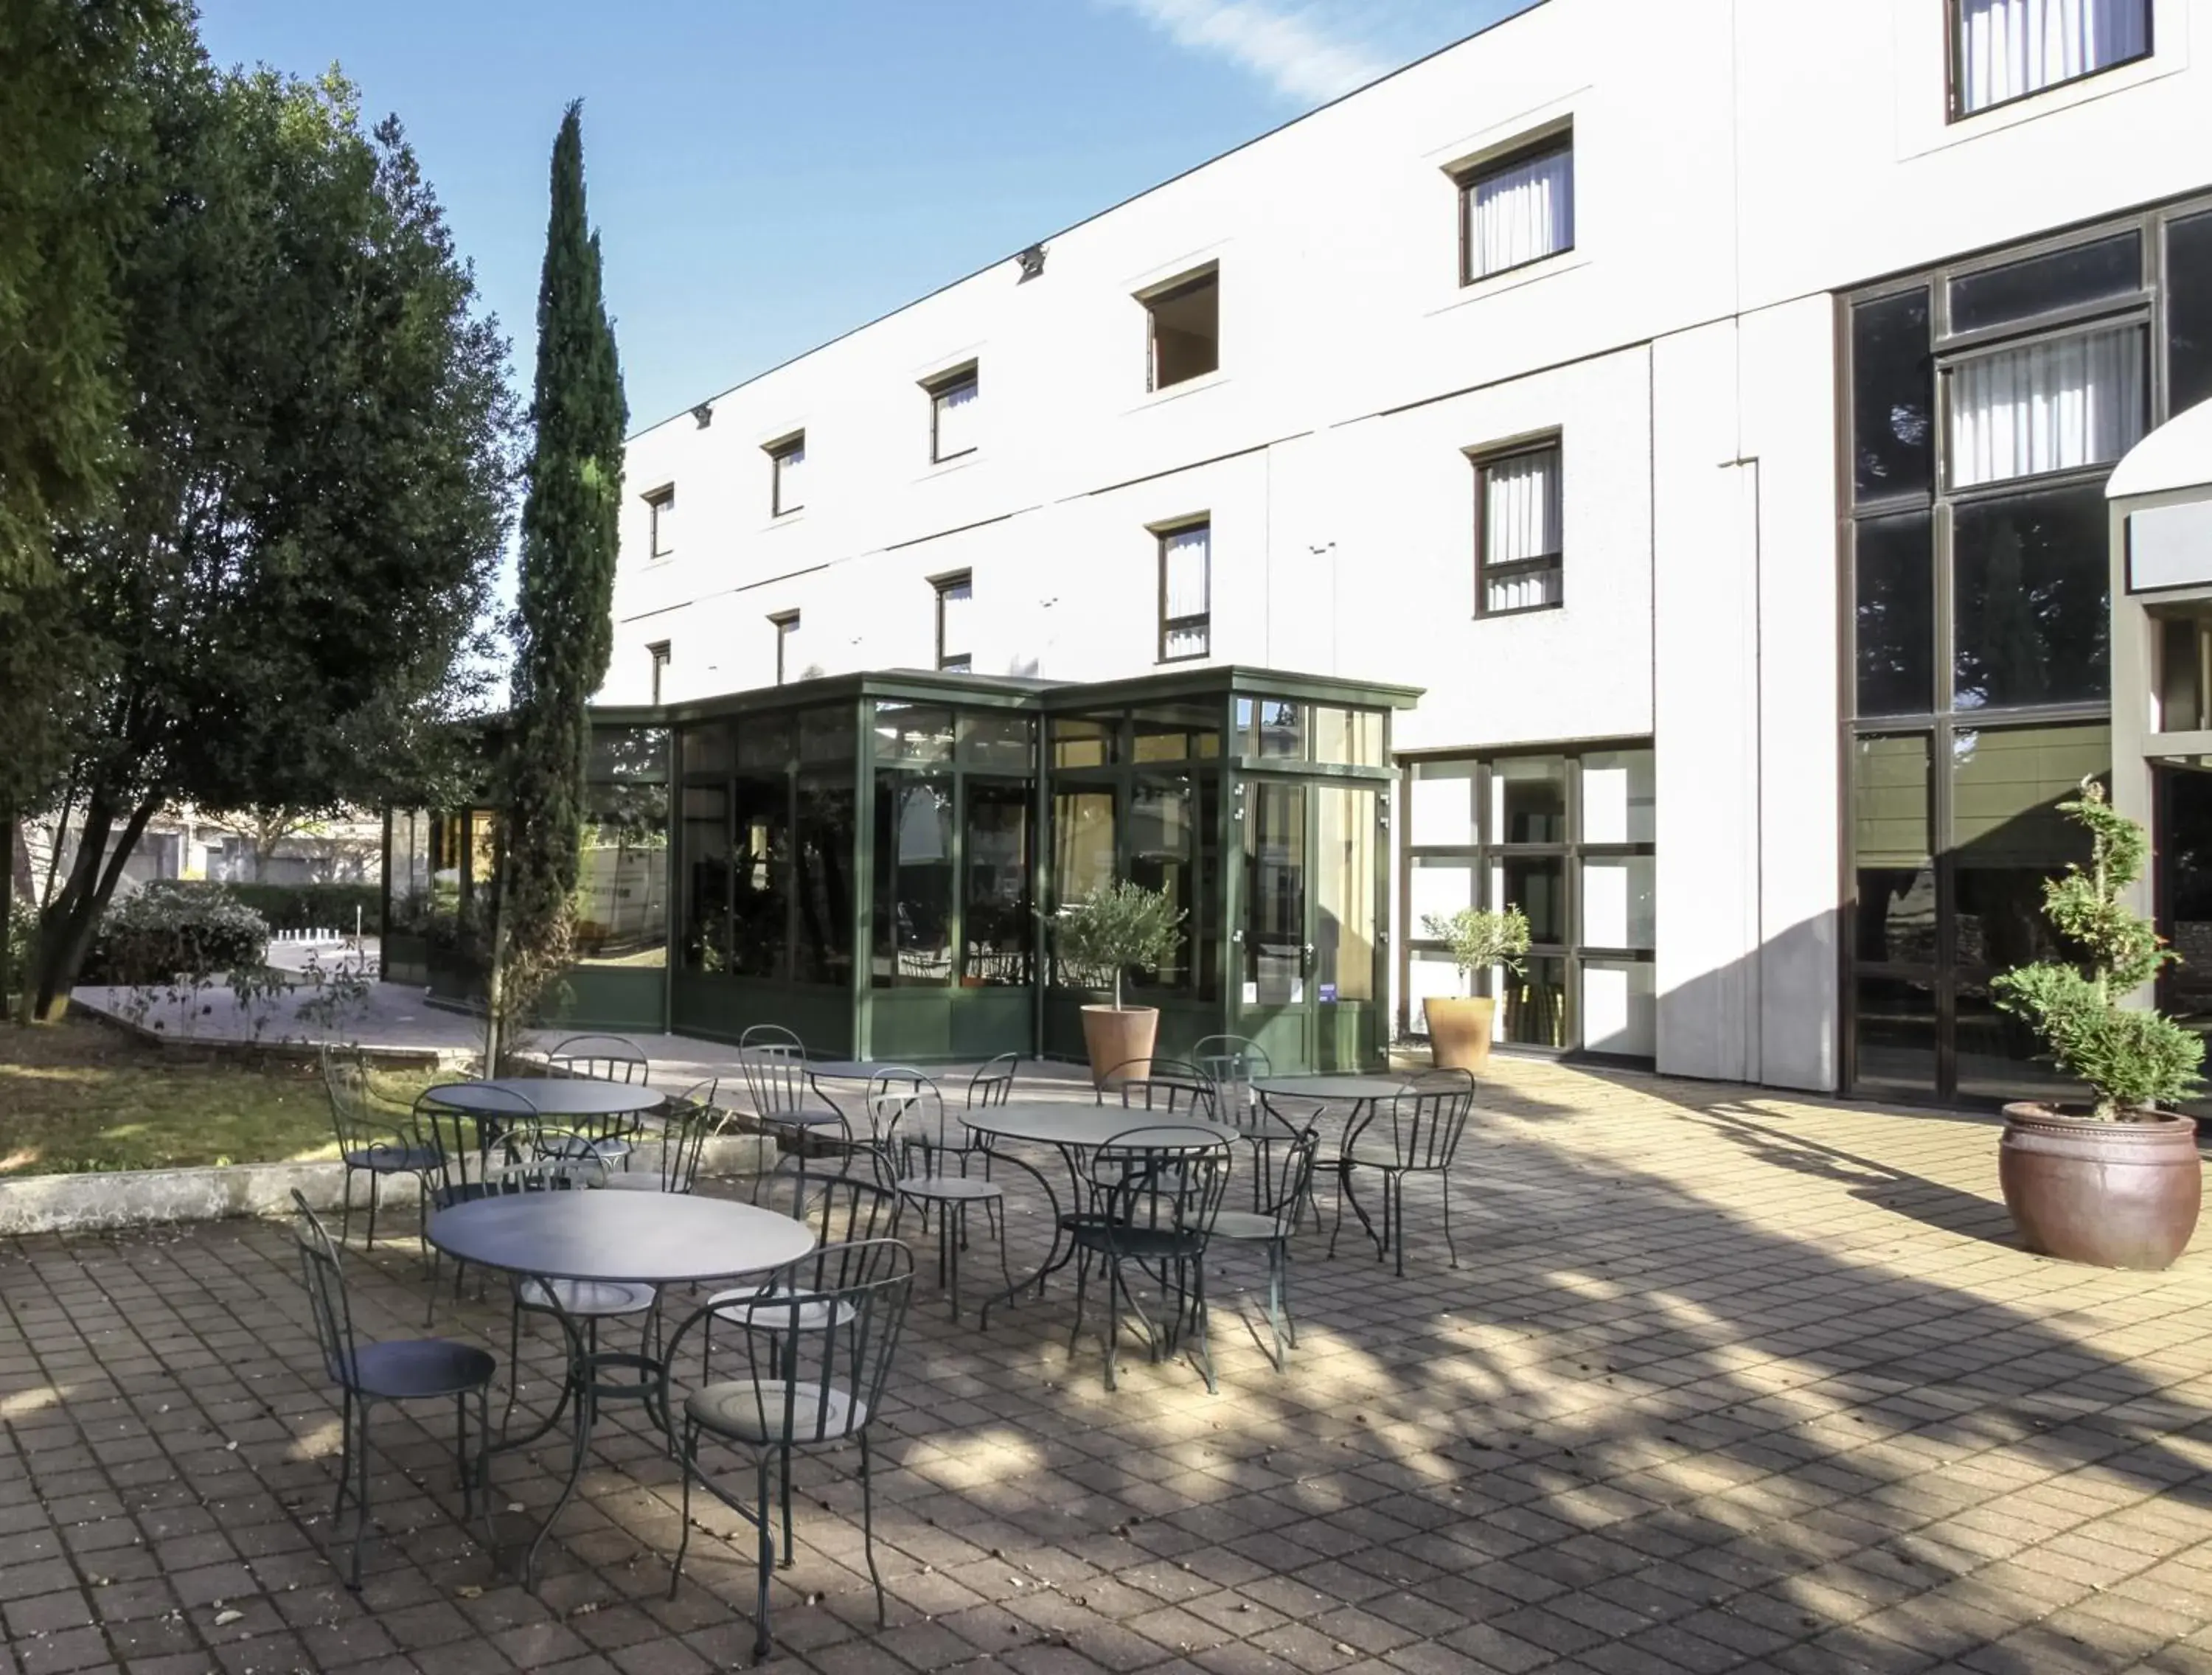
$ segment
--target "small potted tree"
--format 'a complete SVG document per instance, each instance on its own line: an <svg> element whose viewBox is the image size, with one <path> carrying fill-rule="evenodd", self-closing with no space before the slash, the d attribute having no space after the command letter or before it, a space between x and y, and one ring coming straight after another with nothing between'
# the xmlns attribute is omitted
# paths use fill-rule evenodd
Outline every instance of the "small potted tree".
<svg viewBox="0 0 2212 1675"><path fill-rule="evenodd" d="M1094 1081L1101 1083L1109 1071L1137 1060L1148 1066L1157 1036L1158 1009L1123 1005L1124 977L1128 968L1153 967L1173 956L1178 945L1177 930L1185 916L1163 893L1124 880L1107 883L1085 898L1062 908L1058 919L1060 956L1086 986L1112 988L1112 1005L1085 1004L1082 1009L1084 1032Z"/></svg>
<svg viewBox="0 0 2212 1675"><path fill-rule="evenodd" d="M1493 1035L1495 998L1473 992L1477 974L1495 966L1518 975L1531 940L1528 921L1520 907L1492 910L1464 908L1449 915L1427 914L1422 925L1426 936L1446 942L1468 993L1458 997L1431 997L1425 1004L1433 1062L1438 1067L1480 1071L1486 1065Z"/></svg>
<svg viewBox="0 0 2212 1675"><path fill-rule="evenodd" d="M2087 1111L2042 1101L2010 1104L1999 1157L2004 1199L2027 1249L2065 1259L2120 1268L2163 1269L2187 1246L2199 1214L2203 1175L2193 1120L2162 1108L2194 1093L2204 1047L2200 1037L2151 1009L2121 1004L2176 956L2122 898L2142 873L2148 842L2142 828L2111 808L2102 786L2091 778L2061 810L2088 829L2092 859L2045 883L2045 916L2075 959L2045 961L2002 974L1991 983L1995 1003L2032 1027L2060 1070L2087 1083L2094 1102Z"/></svg>

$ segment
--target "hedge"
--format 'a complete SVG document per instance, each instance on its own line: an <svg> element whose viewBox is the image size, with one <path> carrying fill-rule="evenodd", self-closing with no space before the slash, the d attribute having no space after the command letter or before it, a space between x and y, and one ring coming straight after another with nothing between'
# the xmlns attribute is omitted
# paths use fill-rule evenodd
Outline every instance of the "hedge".
<svg viewBox="0 0 2212 1675"><path fill-rule="evenodd" d="M173 883L155 883L109 906L96 928L78 980L93 985L156 985L261 965L269 936L264 919L223 889L180 889Z"/></svg>
<svg viewBox="0 0 2212 1675"><path fill-rule="evenodd" d="M331 930L351 935L358 907L362 932L374 935L381 932L381 887L375 883L222 883L182 880L168 886L181 892L222 891L259 913L272 931Z"/></svg>

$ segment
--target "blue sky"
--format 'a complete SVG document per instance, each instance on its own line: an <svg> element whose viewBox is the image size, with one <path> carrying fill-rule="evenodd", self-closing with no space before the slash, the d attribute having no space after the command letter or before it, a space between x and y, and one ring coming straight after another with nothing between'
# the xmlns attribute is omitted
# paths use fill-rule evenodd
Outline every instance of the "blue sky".
<svg viewBox="0 0 2212 1675"><path fill-rule="evenodd" d="M650 423L1251 137L1327 99L1520 9L1522 0L203 0L202 33L214 58L313 74L336 61L361 87L368 116L400 115L513 347L519 384L529 378L550 143L566 100L584 97L589 208L602 235L634 428Z"/></svg>

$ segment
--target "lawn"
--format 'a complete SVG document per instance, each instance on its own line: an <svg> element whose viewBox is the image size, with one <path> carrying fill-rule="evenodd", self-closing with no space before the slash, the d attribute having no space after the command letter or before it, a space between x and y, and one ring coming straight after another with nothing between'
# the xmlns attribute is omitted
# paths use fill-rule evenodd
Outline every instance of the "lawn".
<svg viewBox="0 0 2212 1675"><path fill-rule="evenodd" d="M28 1029L0 1023L0 1179L39 1174L330 1158L337 1153L319 1071L310 1063L250 1064L147 1044L88 1020ZM403 1120L407 1103L430 1079L427 1072L380 1072L376 1089Z"/></svg>

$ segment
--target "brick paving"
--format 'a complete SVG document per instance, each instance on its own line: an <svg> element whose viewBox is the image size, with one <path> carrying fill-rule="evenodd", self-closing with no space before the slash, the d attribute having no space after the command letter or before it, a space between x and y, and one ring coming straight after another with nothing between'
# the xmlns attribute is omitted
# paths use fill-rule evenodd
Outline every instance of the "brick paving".
<svg viewBox="0 0 2212 1675"><path fill-rule="evenodd" d="M1259 1350L1256 1259L1216 1261L1217 1398L1185 1366L1125 1353L1120 1393L1103 1390L1095 1339L1066 1351L1069 1290L959 1327L925 1285L878 1434L878 1552L891 1594L890 1628L877 1629L848 1456L801 1463L796 1561L775 1583L779 1665L832 1675L988 1667L1037 1675L1133 1671L1430 1675L1431 1672L2212 1671L2212 1255L2202 1248L2160 1277L2066 1268L2019 1252L1995 1196L1993 1123L1515 1063L1488 1084L1455 1177L1462 1269L1446 1266L1434 1198L1408 1192L1415 1244L1401 1281L1347 1230L1337 1259L1310 1232L1297 1242L1298 1348L1285 1376ZM380 1416L368 1587L349 1597L325 1557L337 1433L282 1226L234 1223L138 1235L26 1241L0 1251L0 1672L543 1671L657 1675L741 1665L750 1648L750 1550L734 1519L705 1511L674 1599L666 1566L678 1532L674 1473L635 1410L610 1410L582 1496L559 1524L538 1598L513 1580L526 1514L502 1512L503 1575L459 1525L447 1411ZM411 1241L350 1262L365 1335L418 1332L424 1291ZM496 1505L542 1509L567 1459L561 1441L495 1466ZM506 1310L492 1300L440 1306L439 1330L506 1349ZM525 1409L549 1399L556 1365L542 1331L523 1366ZM969 1254L975 1291L994 1255L980 1240Z"/></svg>

